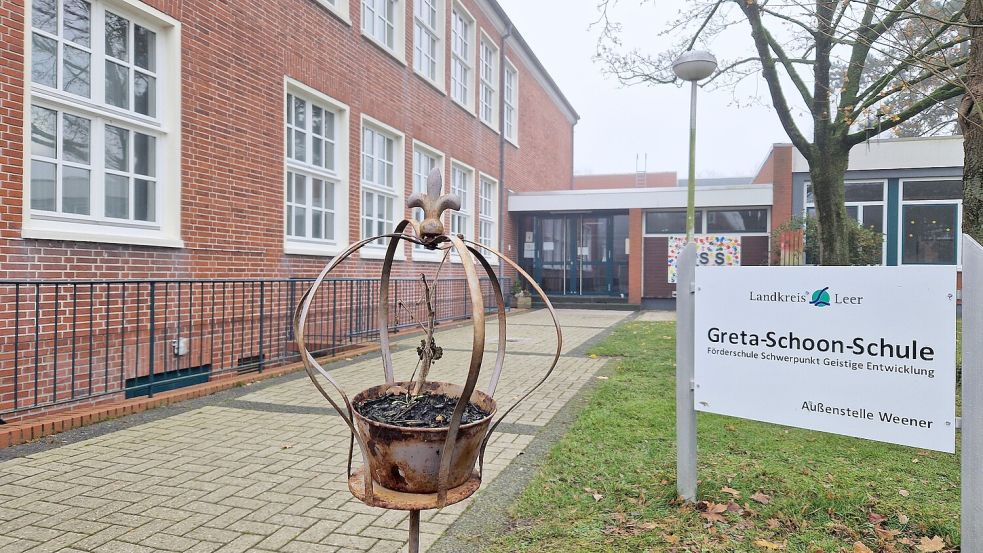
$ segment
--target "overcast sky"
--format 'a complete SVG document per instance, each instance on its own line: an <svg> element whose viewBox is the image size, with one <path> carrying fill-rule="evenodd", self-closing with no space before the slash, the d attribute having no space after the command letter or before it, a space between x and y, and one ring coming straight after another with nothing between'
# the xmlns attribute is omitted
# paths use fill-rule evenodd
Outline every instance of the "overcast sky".
<svg viewBox="0 0 983 553"><path fill-rule="evenodd" d="M631 173L635 171L636 155L648 155L648 171L676 171L681 179L687 176L689 89L669 85L624 87L613 77L602 74L602 65L592 60L600 29L589 27L597 18L596 0L498 0L581 117L576 127L575 173ZM746 176L754 174L775 142L789 142L775 114L768 106L738 107L733 105L734 92L700 89L698 105L697 175L703 177ZM639 0L621 0L613 14L626 25L624 37L625 46L655 52L665 48L671 39L657 36L656 32L675 12L681 0L658 0L658 8L651 1L640 4ZM747 81L738 93L742 98L760 91L767 101L767 89L762 79ZM747 39L739 37L729 42L714 45L715 49L747 49Z"/></svg>

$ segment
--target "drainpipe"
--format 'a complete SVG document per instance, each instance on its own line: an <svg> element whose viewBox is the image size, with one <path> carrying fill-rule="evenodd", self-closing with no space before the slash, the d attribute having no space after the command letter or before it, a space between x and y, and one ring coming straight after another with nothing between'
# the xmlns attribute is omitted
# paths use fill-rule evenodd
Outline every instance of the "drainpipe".
<svg viewBox="0 0 983 553"><path fill-rule="evenodd" d="M505 161L506 142L505 129L505 84L506 62L505 50L506 42L513 34L513 24L509 22L505 33L502 37L500 46L499 75L499 133L500 137L499 152L500 156L499 165L498 203L499 216L498 250L506 256L505 245L505 229L506 217L505 202L506 194ZM498 266L498 276L500 281L504 277L505 263L499 259ZM518 120L515 127L518 133ZM509 293L506 289L502 293Z"/></svg>

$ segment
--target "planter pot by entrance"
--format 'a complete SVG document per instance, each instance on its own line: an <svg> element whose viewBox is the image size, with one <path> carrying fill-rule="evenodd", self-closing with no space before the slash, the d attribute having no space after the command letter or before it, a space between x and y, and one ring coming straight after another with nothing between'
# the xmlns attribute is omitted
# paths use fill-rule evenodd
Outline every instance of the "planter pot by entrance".
<svg viewBox="0 0 983 553"><path fill-rule="evenodd" d="M520 309L530 309L532 305L532 297L527 295L525 296L516 296L516 307Z"/></svg>
<svg viewBox="0 0 983 553"><path fill-rule="evenodd" d="M438 477L441 454L448 434L449 428L424 428L402 427L378 422L364 417L354 409L356 427L366 446L368 457L366 461L371 478L387 489L410 493L436 493L438 489ZM450 468L448 487L453 488L462 485L471 477L481 444L496 411L496 402L485 393L475 389L471 398L472 402L490 415L471 424L462 424L459 429ZM372 387L353 397L353 405L383 396L394 386L411 387L412 382L399 382ZM425 382L423 390L433 394L444 394L456 400L462 395L463 387L454 384L437 382Z"/></svg>

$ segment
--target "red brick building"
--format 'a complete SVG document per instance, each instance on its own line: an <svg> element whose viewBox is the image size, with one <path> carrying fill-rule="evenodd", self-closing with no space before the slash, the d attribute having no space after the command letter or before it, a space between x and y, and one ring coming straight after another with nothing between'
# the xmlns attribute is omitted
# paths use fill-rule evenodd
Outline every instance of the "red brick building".
<svg viewBox="0 0 983 553"><path fill-rule="evenodd" d="M287 313L296 296L279 286L241 283L241 298L214 314L216 284L202 279L285 279L314 276L329 258L366 236L384 233L410 213L403 202L434 166L443 171L445 192L456 191L465 201L460 211L446 215L447 228L487 245L513 251L506 191L569 189L572 185L573 128L578 116L496 0L0 0L0 278L7 280L0 295L10 307L0 323L0 389L0 413L112 393L153 372L263 364L270 354L210 343L236 325L241 347L246 325L259 326L259 340L282 341L279 351L289 349ZM410 276L432 266L437 256L406 244L399 252L398 275ZM360 278L379 274L381 247L369 247L353 258L340 274ZM333 300L345 317L361 316L367 301L351 288ZM187 282L158 283L150 290L152 279L179 279ZM135 311L148 308L155 293L157 313ZM141 288L123 282L147 278Z"/></svg>

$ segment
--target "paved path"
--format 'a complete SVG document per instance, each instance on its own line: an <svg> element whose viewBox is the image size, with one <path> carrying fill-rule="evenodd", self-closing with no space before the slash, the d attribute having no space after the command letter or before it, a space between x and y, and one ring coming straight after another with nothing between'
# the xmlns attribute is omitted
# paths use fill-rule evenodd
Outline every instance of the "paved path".
<svg viewBox="0 0 983 553"><path fill-rule="evenodd" d="M276 383L208 398L174 415L164 410L147 413L145 422L58 447L23 446L2 452L9 460L0 462L0 552L43 552L272 552L405 551L407 514L367 507L350 496L344 474L348 442L346 426L303 375L293 375ZM625 312L564 310L560 314L564 330L564 353L551 380L502 424L487 448L485 486L494 486L495 477L533 440L535 435L605 362L583 356L583 345L629 315ZM504 405L543 374L555 345L548 317L542 310L509 317L508 359L496 398ZM463 381L470 344L470 326L441 331L436 338L446 353L431 371L433 379ZM330 367L349 393L382 381L382 370L376 354ZM427 549L469 505L467 501L441 510L422 513L422 548ZM397 341L393 361L407 376L415 364L417 337ZM494 361L494 342L485 356L489 365ZM490 323L487 334L494 340L498 330Z"/></svg>

